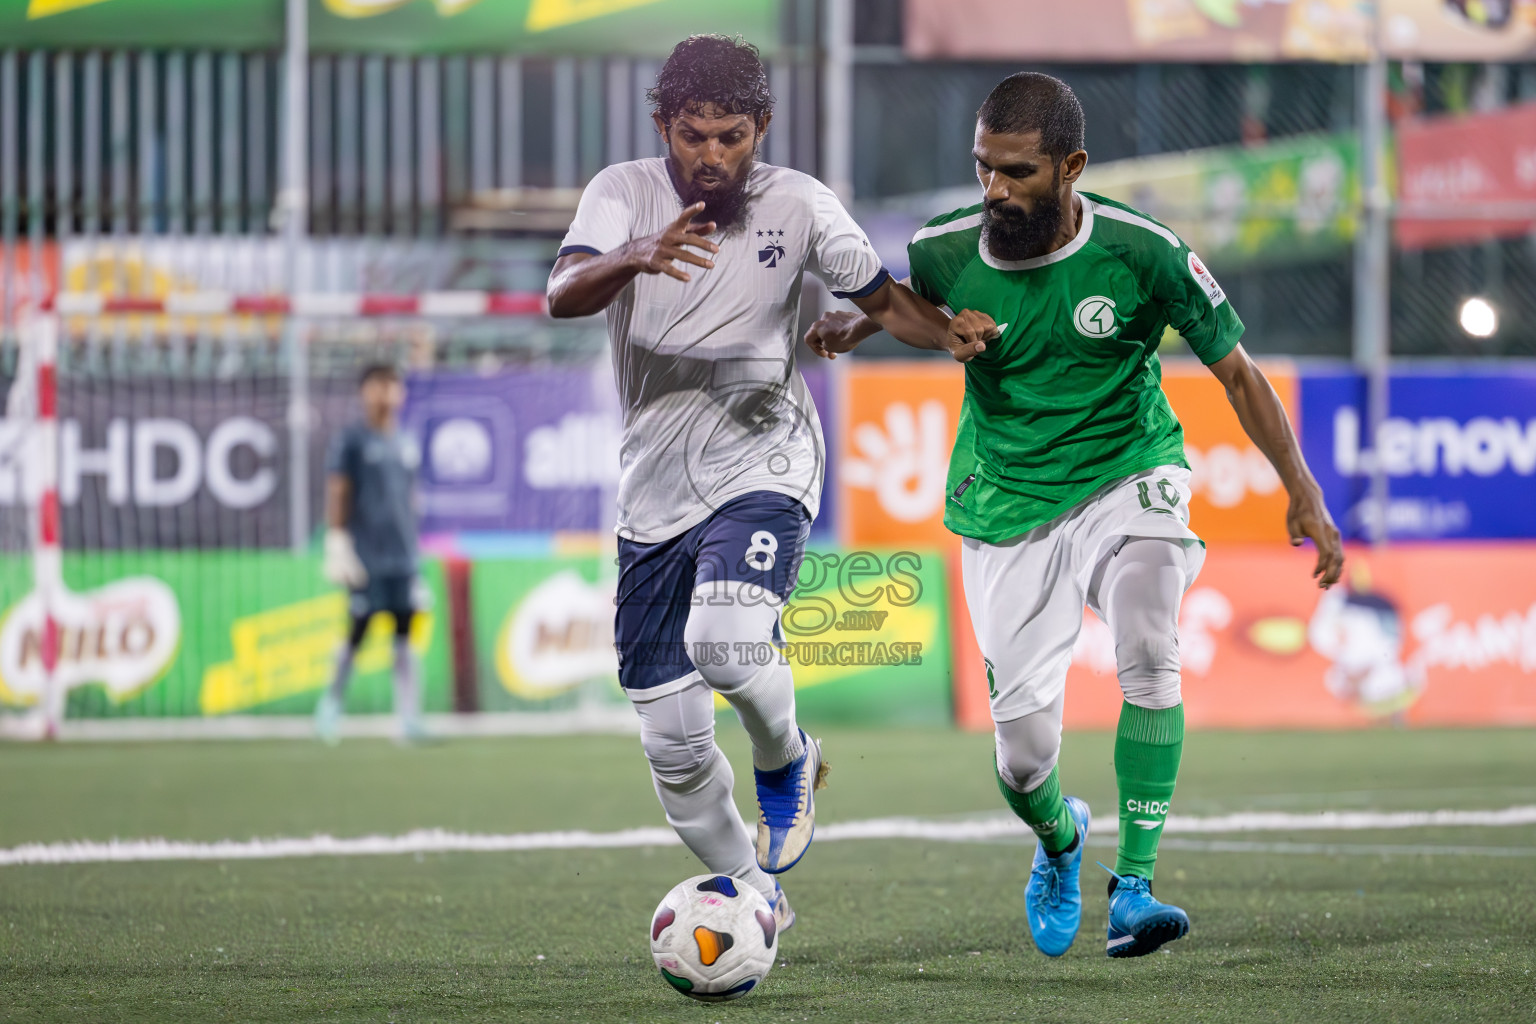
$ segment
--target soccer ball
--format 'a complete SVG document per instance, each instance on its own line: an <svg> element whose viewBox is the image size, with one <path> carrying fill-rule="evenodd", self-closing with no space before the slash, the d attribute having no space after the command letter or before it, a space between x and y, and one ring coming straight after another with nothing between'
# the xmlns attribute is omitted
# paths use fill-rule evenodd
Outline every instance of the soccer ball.
<svg viewBox="0 0 1536 1024"><path fill-rule="evenodd" d="M699 875L676 885L662 900L653 917L650 934L653 958L664 979L682 994L708 1003L740 998L760 983L772 967L777 950L776 920L768 901L756 890L726 875Z"/></svg>

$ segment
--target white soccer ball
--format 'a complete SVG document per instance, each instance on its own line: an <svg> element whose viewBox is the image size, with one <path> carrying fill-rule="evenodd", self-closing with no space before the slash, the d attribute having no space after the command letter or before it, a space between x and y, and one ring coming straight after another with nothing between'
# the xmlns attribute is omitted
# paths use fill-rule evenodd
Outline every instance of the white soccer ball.
<svg viewBox="0 0 1536 1024"><path fill-rule="evenodd" d="M776 921L768 901L756 890L727 875L699 875L678 884L664 897L653 916L650 935L653 958L664 979L683 995L709 1003L740 998L761 983L772 967L777 950Z"/></svg>

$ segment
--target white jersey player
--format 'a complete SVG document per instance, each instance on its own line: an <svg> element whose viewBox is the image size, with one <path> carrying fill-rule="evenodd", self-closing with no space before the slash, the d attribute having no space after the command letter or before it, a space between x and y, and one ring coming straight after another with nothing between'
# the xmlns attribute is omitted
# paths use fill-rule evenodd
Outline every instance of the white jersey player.
<svg viewBox="0 0 1536 1024"><path fill-rule="evenodd" d="M802 272L809 271L904 341L927 348L982 347L994 324L982 313L950 318L889 277L865 236L827 187L800 172L754 161L773 111L765 72L753 46L719 36L694 36L675 47L649 96L669 155L609 166L585 190L548 285L550 312L558 318L606 313L624 421L618 522L620 571L615 632L621 682L641 717L642 742L667 819L708 869L756 888L774 905L781 929L794 919L773 875L792 868L810 845L814 821L814 793L826 775L820 747L796 725L791 669L776 657L766 666L740 652L781 641L779 611L794 586L810 525L818 510L825 458L820 422L795 361ZM751 739L760 814L755 848L732 801L733 775L713 736L715 692L732 704Z"/></svg>

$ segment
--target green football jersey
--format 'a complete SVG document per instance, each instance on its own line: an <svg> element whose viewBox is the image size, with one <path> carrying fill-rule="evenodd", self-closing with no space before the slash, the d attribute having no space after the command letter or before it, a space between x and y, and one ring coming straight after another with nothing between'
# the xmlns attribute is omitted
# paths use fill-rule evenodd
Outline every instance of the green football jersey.
<svg viewBox="0 0 1536 1024"><path fill-rule="evenodd" d="M1201 260L1170 229L1122 204L1082 192L1081 228L1069 245L1040 258L1014 262L995 260L981 242L981 205L939 216L916 234L909 248L912 289L936 304L985 312L1006 329L965 367L965 397L948 474L945 525L955 533L993 543L1013 538L1055 518L1114 480L1163 464L1184 465L1182 429L1163 394L1157 348L1170 323L1206 365L1225 357L1237 344L1244 326Z"/></svg>

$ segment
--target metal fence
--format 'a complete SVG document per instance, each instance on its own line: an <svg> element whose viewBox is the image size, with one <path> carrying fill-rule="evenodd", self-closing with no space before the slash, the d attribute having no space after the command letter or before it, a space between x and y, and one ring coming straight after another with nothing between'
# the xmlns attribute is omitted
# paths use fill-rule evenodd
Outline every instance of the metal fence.
<svg viewBox="0 0 1536 1024"><path fill-rule="evenodd" d="M542 289L558 227L582 184L605 163L661 152L644 97L658 62L631 58L347 55L314 55L309 65L308 239L298 271L308 290ZM14 312L27 298L60 286L125 294L194 286L278 292L288 268L280 261L242 256L273 235L283 110L281 55L258 52L30 52L0 51L0 369L14 356ZM1359 69L1327 64L1249 65L1052 66L1084 99L1094 167L1167 154L1259 149L1291 140L1358 135L1360 99ZM1017 67L1001 64L912 63L900 55L898 5L877 0L859 5L851 106L852 185L862 208L889 198L974 184L969 147L973 113L993 83ZM1536 241L1491 236L1476 244L1392 254L1391 337L1395 357L1536 355ZM1344 247L1243 263L1209 257L1249 326L1249 345L1259 352L1350 359L1358 295L1353 254ZM820 104L825 99L814 4L797 4L791 41L769 67L779 108L763 154L768 161L822 173ZM1394 101L1426 113L1487 109L1536 98L1536 65L1398 65L1393 73ZM431 326L436 356L449 360L591 357L604 342L593 326L530 322ZM1456 308L1467 295L1495 295L1507 313L1497 338L1473 341L1456 327ZM219 340L194 331L210 365L236 366ZM1248 222L1296 216L1274 207L1242 213Z"/></svg>
<svg viewBox="0 0 1536 1024"><path fill-rule="evenodd" d="M1362 68L1302 63L1283 65L1031 65L1067 80L1084 104L1092 169L1175 154L1258 153L1303 139L1359 139ZM889 208L894 197L967 189L978 196L970 153L975 112L990 89L1019 65L983 63L909 63L887 35L870 30L882 2L872 0L857 72L856 191L869 209ZM1491 217L1487 240L1420 250L1394 248L1391 258L1391 354L1396 358L1536 356L1536 236L1498 237ZM1353 357L1357 282L1354 256L1347 241L1332 252L1276 252L1237 262L1213 252L1208 259L1249 328L1245 343L1253 350L1270 354L1347 359ZM1536 100L1536 64L1513 65L1395 65L1391 80L1393 113L1430 116L1495 110ZM1475 340L1460 329L1456 317L1462 301L1473 294L1493 297L1504 313L1497 337ZM1294 197L1274 204L1249 204L1236 231L1262 229L1267 221L1296 219L1302 206ZM1143 196L1146 211L1169 222L1189 218L1191 213ZM1114 196L1140 206L1136 192Z"/></svg>
<svg viewBox="0 0 1536 1024"><path fill-rule="evenodd" d="M661 153L644 95L659 65L635 59L316 55L310 62L308 230L299 272L305 290L419 291L449 289L542 290L555 243L582 184L607 163ZM269 53L164 52L60 53L0 51L0 355L13 360L17 309L28 300L59 288L141 295L196 287L256 292L282 292L287 268L265 241L274 237L282 131L282 56ZM603 340L593 327L529 322L516 326L468 323L436 329L437 358L476 359L489 353L590 356ZM779 109L764 155L770 161L814 170L817 155L816 70L810 51L791 48L769 70ZM530 215L517 204L531 193L553 208L553 218ZM499 231L476 231L478 211ZM198 328L192 346L216 343Z"/></svg>

